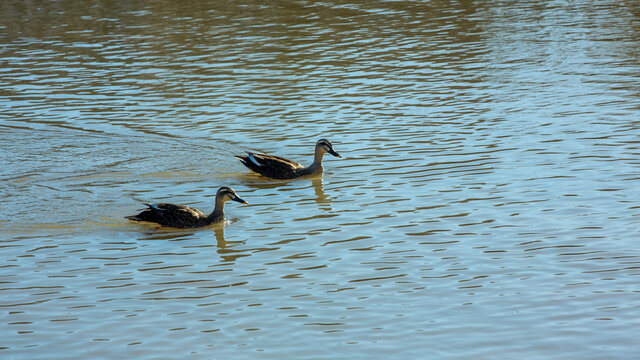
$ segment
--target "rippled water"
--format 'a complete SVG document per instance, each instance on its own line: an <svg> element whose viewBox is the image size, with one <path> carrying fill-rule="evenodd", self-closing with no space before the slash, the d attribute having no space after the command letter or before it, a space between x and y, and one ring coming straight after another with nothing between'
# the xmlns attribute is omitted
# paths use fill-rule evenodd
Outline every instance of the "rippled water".
<svg viewBox="0 0 640 360"><path fill-rule="evenodd" d="M635 1L485 1L229 2L185 1L127 2L62 0L57 2L9 1L0 2L0 179L0 249L1 358L18 358L424 358L631 359L640 355L640 194L640 6ZM227 203L227 223L199 230L168 230L124 220L146 201L181 202L210 212L217 187L229 185L251 204ZM249 173L232 155L251 150L270 152L310 164L316 139L329 137L344 158L325 157L325 175L311 179L272 181Z"/></svg>

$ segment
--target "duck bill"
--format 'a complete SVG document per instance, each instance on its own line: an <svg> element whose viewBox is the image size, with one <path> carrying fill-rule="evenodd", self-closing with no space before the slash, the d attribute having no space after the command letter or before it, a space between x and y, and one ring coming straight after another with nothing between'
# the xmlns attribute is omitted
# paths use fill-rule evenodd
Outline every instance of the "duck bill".
<svg viewBox="0 0 640 360"><path fill-rule="evenodd" d="M338 153L332 149L332 150L329 151L330 154L336 157L342 158L342 156Z"/></svg>
<svg viewBox="0 0 640 360"><path fill-rule="evenodd" d="M242 204L248 204L248 202L244 200L239 197L236 196L233 200L234 201L238 202Z"/></svg>

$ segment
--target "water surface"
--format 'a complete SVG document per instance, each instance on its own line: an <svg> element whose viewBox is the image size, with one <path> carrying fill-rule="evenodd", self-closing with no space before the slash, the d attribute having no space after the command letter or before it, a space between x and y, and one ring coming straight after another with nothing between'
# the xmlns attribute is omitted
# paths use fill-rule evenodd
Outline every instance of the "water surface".
<svg viewBox="0 0 640 360"><path fill-rule="evenodd" d="M0 189L2 358L32 358L182 358L427 358L630 359L640 353L635 329L640 328L640 194L640 121L640 8L634 1L451 1L307 2L125 2L64 0L59 2L5 1L0 6L0 155ZM217 188L229 185L251 204L227 203L227 222L199 230L160 229L122 219L140 209L140 202L175 202L210 211ZM323 177L276 182L250 173L232 156L248 150L270 152L310 164L316 139L328 137L344 158L326 157Z"/></svg>

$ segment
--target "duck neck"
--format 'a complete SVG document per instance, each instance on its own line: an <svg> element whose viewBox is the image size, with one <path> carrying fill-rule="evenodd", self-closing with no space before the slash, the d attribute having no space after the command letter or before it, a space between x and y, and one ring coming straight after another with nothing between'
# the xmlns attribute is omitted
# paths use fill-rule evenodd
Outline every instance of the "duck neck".
<svg viewBox="0 0 640 360"><path fill-rule="evenodd" d="M322 161L325 153L319 146L315 150L314 160L312 164L308 167L309 172L312 173L318 173L323 171Z"/></svg>
<svg viewBox="0 0 640 360"><path fill-rule="evenodd" d="M221 197L216 197L215 206L213 212L207 217L210 219L214 221L216 221L224 217L224 202Z"/></svg>

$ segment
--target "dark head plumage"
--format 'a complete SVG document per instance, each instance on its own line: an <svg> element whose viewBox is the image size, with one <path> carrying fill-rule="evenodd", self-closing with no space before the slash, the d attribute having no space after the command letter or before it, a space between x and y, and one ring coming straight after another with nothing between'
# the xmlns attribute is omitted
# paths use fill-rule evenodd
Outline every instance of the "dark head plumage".
<svg viewBox="0 0 640 360"><path fill-rule="evenodd" d="M247 202L239 197L233 189L229 187L225 186L219 188L216 195L216 199L222 199L222 201L231 200L244 204L247 204Z"/></svg>
<svg viewBox="0 0 640 360"><path fill-rule="evenodd" d="M342 156L334 150L332 143L327 139L323 138L316 143L316 147L320 147L327 152L333 156L341 158Z"/></svg>

